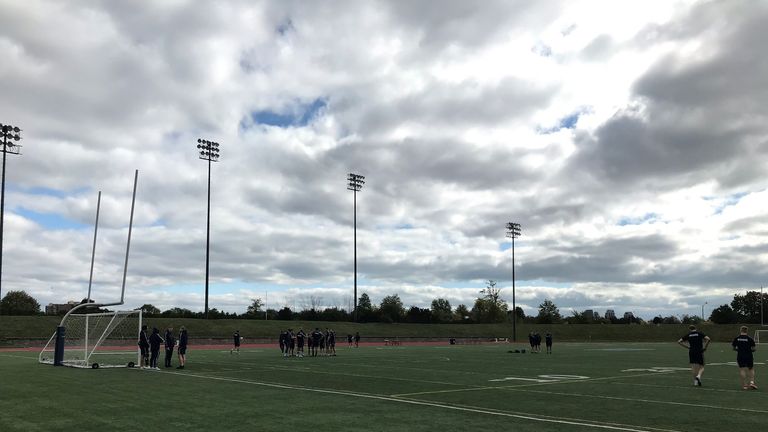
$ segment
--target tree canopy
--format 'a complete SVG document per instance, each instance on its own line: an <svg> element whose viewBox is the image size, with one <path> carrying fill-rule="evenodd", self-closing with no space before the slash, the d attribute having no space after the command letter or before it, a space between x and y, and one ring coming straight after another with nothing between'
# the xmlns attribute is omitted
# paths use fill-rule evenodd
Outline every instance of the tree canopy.
<svg viewBox="0 0 768 432"><path fill-rule="evenodd" d="M40 313L40 304L32 297L24 291L9 291L0 302L0 314L9 315L35 315Z"/></svg>

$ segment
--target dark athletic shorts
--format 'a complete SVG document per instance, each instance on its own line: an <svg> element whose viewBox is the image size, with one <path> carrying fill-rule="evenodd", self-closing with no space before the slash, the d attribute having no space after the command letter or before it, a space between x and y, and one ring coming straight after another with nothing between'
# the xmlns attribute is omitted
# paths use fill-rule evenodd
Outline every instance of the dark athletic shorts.
<svg viewBox="0 0 768 432"><path fill-rule="evenodd" d="M703 352L699 351L695 351L689 350L689 363L694 364L698 364L703 366L705 364L704 359Z"/></svg>
<svg viewBox="0 0 768 432"><path fill-rule="evenodd" d="M141 354L142 357L148 357L149 355L149 348L147 347L140 346Z"/></svg>
<svg viewBox="0 0 768 432"><path fill-rule="evenodd" d="M181 355L185 355L187 347L181 347L181 345L178 349L178 354Z"/></svg>
<svg viewBox="0 0 768 432"><path fill-rule="evenodd" d="M753 356L746 356L738 355L737 357L737 361L738 367L743 368L747 368L751 369L754 367L754 363Z"/></svg>

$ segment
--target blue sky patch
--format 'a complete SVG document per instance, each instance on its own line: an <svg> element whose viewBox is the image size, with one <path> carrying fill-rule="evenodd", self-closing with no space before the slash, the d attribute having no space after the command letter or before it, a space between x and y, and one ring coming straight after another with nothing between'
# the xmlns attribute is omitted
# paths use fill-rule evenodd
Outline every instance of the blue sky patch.
<svg viewBox="0 0 768 432"><path fill-rule="evenodd" d="M292 112L285 113L268 110L256 111L252 112L248 118L242 120L240 124L241 129L245 129L253 125L259 125L274 126L283 128L290 127L300 127L305 126L310 123L327 104L326 100L322 98L318 98L308 104L298 104Z"/></svg>
<svg viewBox="0 0 768 432"><path fill-rule="evenodd" d="M649 222L653 222L658 219L658 215L654 213L648 213L640 217L624 217L619 220L618 223L619 226L636 225L640 225Z"/></svg>
<svg viewBox="0 0 768 432"><path fill-rule="evenodd" d="M722 202L716 208L714 212L715 216L721 214L725 208L738 204L742 198L748 195L750 193L744 192L733 194L724 198Z"/></svg>
<svg viewBox="0 0 768 432"><path fill-rule="evenodd" d="M15 212L27 219L31 220L47 229L58 230L68 230L90 228L90 225L88 225L73 221L55 213L41 213L23 208L19 208Z"/></svg>

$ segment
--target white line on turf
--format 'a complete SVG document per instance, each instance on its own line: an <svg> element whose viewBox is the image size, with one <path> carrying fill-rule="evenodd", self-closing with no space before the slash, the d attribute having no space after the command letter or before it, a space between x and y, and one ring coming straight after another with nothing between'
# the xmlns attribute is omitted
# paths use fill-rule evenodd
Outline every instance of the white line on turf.
<svg viewBox="0 0 768 432"><path fill-rule="evenodd" d="M411 399L407 399L371 394L323 389L282 384L246 380L186 373L168 372L176 375L195 378L246 384L268 387L337 395L369 399L452 410L492 415L539 422L588 427L602 429L635 432L662 431L670 432L674 431L630 425L594 422L587 420L550 417L546 418L484 408L474 407L469 407Z"/></svg>
<svg viewBox="0 0 768 432"><path fill-rule="evenodd" d="M541 382L529 384L524 384L501 386L487 386L458 389L439 390L431 391L409 393L395 394L390 396L397 397L412 396L433 394L450 393L482 390L507 389L511 389L525 387L550 385L557 384L582 383L592 381L596 381L627 378L650 376L657 376L661 373L646 373L648 374L627 375L603 377L573 380L575 379L560 380L547 382Z"/></svg>
<svg viewBox="0 0 768 432"><path fill-rule="evenodd" d="M740 408L726 407L715 405L701 404L682 402L669 401L634 398L626 398L622 397L587 394L563 392L557 392L538 390L511 388L505 390L530 393L554 395L573 397L580 397L600 399L625 401L669 405L714 409L743 412L758 413L768 413L768 410L760 410L745 408Z"/></svg>

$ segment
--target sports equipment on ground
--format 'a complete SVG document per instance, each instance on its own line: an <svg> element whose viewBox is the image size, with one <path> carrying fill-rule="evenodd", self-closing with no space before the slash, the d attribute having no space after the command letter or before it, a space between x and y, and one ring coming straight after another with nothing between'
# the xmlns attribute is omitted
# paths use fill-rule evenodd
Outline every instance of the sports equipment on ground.
<svg viewBox="0 0 768 432"><path fill-rule="evenodd" d="M82 368L119 367L131 367L141 364L140 353L137 342L142 320L142 310L137 310L84 314L70 314L61 325L67 330L63 352L62 365ZM41 363L53 364L57 333L54 333L39 355L39 359Z"/></svg>

